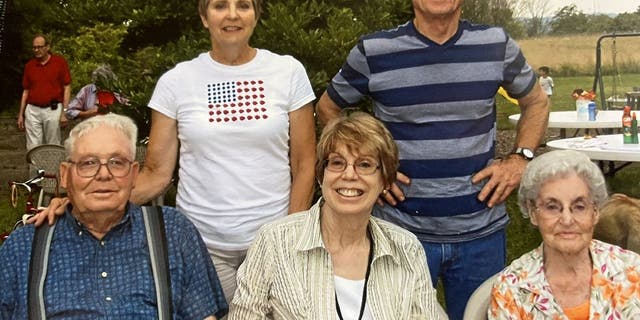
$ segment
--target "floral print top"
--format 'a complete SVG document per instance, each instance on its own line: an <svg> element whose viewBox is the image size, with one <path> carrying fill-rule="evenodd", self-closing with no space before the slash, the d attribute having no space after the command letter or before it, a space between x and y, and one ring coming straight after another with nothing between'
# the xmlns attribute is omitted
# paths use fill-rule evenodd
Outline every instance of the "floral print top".
<svg viewBox="0 0 640 320"><path fill-rule="evenodd" d="M590 247L593 264L589 319L640 319L640 255L613 245L596 240L592 240ZM552 295L551 288L545 276L543 262L543 245L515 260L499 275L492 290L491 304L488 313L488 319L569 319Z"/></svg>

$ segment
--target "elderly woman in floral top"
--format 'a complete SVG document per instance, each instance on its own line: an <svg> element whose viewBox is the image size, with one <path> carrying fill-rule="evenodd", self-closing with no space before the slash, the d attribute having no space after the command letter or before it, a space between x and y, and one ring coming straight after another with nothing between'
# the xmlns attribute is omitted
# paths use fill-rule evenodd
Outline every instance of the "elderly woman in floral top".
<svg viewBox="0 0 640 320"><path fill-rule="evenodd" d="M546 153L531 161L524 172L519 191L519 205L524 216L530 218L532 224L537 226L544 242L539 247L516 260L500 274L492 291L492 298L488 319L640 319L640 256L630 251L592 239L593 231L599 217L599 207L607 198L606 186L601 170L582 153L566 150Z"/></svg>

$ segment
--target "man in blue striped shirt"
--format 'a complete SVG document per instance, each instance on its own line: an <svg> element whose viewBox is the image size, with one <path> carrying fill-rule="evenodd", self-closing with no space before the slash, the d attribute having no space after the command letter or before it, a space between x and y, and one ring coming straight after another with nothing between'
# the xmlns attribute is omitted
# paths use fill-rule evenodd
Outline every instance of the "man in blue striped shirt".
<svg viewBox="0 0 640 320"><path fill-rule="evenodd" d="M506 260L504 230L508 217L503 202L518 184L523 170L544 135L548 116L548 99L536 83L536 75L525 59L517 44L501 28L472 24L460 19L462 0L413 0L415 19L395 28L363 36L351 51L345 63L318 102L317 112L322 123L336 116L342 110L369 96L374 102L373 109L376 117L385 123L399 146L401 161L397 184L380 195L387 205L377 207L374 213L415 233L424 245L434 286L440 276L443 280L448 313L451 319L461 319L468 298L478 285L503 268ZM518 99L522 114L512 154L501 160L495 160L496 118L495 95L501 85L511 96Z"/></svg>
<svg viewBox="0 0 640 320"><path fill-rule="evenodd" d="M34 225L28 225L13 232L0 249L0 319L30 319L35 306L42 306L38 312L45 319L168 319L160 314L172 312L170 319L198 319L213 320L223 318L228 309L218 277L203 241L194 225L183 215L171 207L162 207L161 214L165 232L167 265L152 262L166 257L150 254L158 244L146 236L150 229L146 228L141 207L128 201L140 166L134 161L137 129L131 118L111 113L90 118L74 127L65 143L67 158L60 166L61 186L67 190L70 201L63 216L59 217L51 234L48 256L32 254L32 247L36 231ZM44 265L45 275L38 286L31 286L30 267ZM163 267L168 267L169 279L168 287L158 288L162 282L156 282L156 276ZM33 299L33 291L39 291L38 299ZM31 262L32 257L42 257L35 263ZM167 290L169 299L160 299Z"/></svg>

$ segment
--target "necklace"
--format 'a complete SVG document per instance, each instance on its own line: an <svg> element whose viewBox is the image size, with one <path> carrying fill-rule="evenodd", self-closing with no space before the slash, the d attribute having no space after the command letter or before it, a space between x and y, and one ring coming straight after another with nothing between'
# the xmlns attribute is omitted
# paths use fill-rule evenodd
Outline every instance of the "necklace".
<svg viewBox="0 0 640 320"><path fill-rule="evenodd" d="M370 246L369 250L367 267L365 275L365 279L364 283L360 309L358 320L361 320L363 316L366 303L367 295L367 286L369 278L370 272L373 256L373 252L374 244L371 236L369 230L368 230L367 234L370 240ZM334 293L337 313L340 320L344 320L337 297L337 295L334 290Z"/></svg>

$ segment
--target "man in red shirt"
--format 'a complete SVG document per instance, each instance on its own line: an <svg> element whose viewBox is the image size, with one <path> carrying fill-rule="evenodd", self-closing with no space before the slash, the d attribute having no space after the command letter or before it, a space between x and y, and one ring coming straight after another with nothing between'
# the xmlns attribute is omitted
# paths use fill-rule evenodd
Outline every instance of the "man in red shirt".
<svg viewBox="0 0 640 320"><path fill-rule="evenodd" d="M48 39L43 35L36 35L33 40L33 51L34 57L25 65L22 83L23 91L17 123L19 128L26 131L26 144L27 150L41 144L61 144L61 138L60 127L66 125L67 120L62 110L67 108L70 98L70 91L71 77L67 63L62 56L51 53Z"/></svg>

